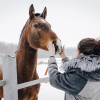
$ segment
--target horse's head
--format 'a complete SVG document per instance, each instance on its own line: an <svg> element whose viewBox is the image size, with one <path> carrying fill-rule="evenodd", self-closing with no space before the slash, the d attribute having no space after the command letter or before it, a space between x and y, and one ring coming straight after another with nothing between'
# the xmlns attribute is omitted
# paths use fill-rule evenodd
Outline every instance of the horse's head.
<svg viewBox="0 0 100 100"><path fill-rule="evenodd" d="M37 13L35 13L35 9L34 9L33 5L31 5L29 11L29 19L27 23L28 25L27 24L27 29L25 30L29 31L27 33L27 40L29 44L31 47L36 49L40 48L46 50L48 50L47 45L48 47L48 42L51 41L53 42L51 43L54 43L56 49L56 53L61 51L61 42L58 38L56 34L51 30L51 25L45 20L47 13L47 11L46 6L44 9L42 13L41 14Z"/></svg>

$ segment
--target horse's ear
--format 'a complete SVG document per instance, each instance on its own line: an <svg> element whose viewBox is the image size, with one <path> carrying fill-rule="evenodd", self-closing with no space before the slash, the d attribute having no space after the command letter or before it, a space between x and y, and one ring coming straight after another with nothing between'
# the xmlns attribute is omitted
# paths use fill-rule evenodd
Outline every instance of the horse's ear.
<svg viewBox="0 0 100 100"><path fill-rule="evenodd" d="M29 12L29 17L30 19L34 18L35 14L35 10L33 6L33 3L30 7Z"/></svg>
<svg viewBox="0 0 100 100"><path fill-rule="evenodd" d="M47 15L47 8L45 7L41 15L39 15L45 19Z"/></svg>

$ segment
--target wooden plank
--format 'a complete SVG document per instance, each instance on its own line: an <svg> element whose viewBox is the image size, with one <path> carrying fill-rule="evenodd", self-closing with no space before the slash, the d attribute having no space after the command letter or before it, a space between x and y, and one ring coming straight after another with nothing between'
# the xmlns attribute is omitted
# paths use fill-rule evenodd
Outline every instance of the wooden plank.
<svg viewBox="0 0 100 100"><path fill-rule="evenodd" d="M3 55L2 58L3 62L2 60L3 70L3 81L0 82L5 84L6 81L6 85L4 86L3 87L4 92L3 90L4 93L4 100L18 100L18 89L20 89L31 86L37 84L49 81L49 77L43 78L42 78L28 82L20 84L17 84L17 73L16 62L16 58L8 56L9 55Z"/></svg>
<svg viewBox="0 0 100 100"><path fill-rule="evenodd" d="M16 58L11 57L7 55L3 55L2 60L3 58L3 80L7 83L5 84L7 85L3 86L4 94L4 100L18 100L18 96L17 83L17 77L16 62Z"/></svg>
<svg viewBox="0 0 100 100"><path fill-rule="evenodd" d="M18 84L18 89L20 89L31 86L37 84L49 81L49 77L45 77L47 78L42 78L28 82L20 84Z"/></svg>

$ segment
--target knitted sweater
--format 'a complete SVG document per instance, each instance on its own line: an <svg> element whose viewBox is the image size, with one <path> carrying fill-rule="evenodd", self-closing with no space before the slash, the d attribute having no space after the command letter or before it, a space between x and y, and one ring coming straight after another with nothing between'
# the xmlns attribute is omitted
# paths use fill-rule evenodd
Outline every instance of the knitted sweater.
<svg viewBox="0 0 100 100"><path fill-rule="evenodd" d="M99 83L100 79L100 56L96 55L90 55L88 56L82 55L80 56L79 56L70 60L66 57L66 58L62 60L63 64L61 67L64 71L64 73L60 73L58 70L58 69L55 57L53 57L53 56L49 58L48 63L48 69L50 81L50 84L54 87L59 89L65 91L65 100L100 100L100 81Z"/></svg>

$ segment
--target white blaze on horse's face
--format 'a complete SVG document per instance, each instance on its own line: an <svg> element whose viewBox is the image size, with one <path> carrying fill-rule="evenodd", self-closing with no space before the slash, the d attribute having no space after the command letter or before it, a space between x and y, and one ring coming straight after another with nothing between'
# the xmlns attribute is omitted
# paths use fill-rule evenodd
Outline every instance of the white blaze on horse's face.
<svg viewBox="0 0 100 100"><path fill-rule="evenodd" d="M57 39L58 51L57 53L60 53L62 48L62 44L60 39Z"/></svg>
<svg viewBox="0 0 100 100"><path fill-rule="evenodd" d="M55 54L60 53L62 49L62 44L60 39L55 40L57 41L53 41L53 43L55 47Z"/></svg>
<svg viewBox="0 0 100 100"><path fill-rule="evenodd" d="M42 19L40 20L44 23L46 23L46 21Z"/></svg>

